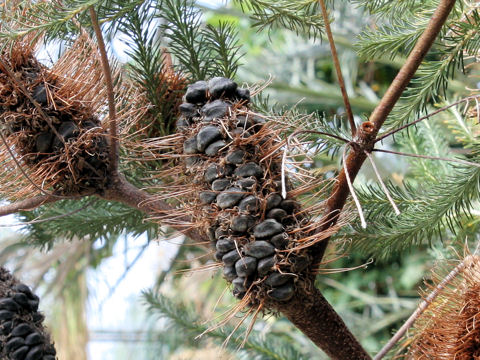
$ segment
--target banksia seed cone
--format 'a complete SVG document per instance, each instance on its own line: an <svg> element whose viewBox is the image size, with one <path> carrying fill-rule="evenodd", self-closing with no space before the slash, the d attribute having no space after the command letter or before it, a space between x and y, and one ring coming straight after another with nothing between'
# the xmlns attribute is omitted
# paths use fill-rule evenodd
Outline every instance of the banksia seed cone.
<svg viewBox="0 0 480 360"><path fill-rule="evenodd" d="M33 294L29 287L19 282L4 268L0 266L0 358L7 360L55 360L56 351L42 323L44 319L43 315L38 312L39 298Z"/></svg>
<svg viewBox="0 0 480 360"><path fill-rule="evenodd" d="M427 286L429 291L439 291L438 295L416 321L405 344L408 348L408 354L404 357L408 359L455 360L465 360L480 359L480 256L470 255L465 258L462 264L456 267L449 275L445 276L446 272L442 271L443 275L433 272L432 283ZM440 290L436 289L439 284L446 279L450 281Z"/></svg>
<svg viewBox="0 0 480 360"><path fill-rule="evenodd" d="M88 82L97 82L99 78L81 79L82 73L87 77L91 75L92 61L92 49L88 47L88 41L81 39L57 64L53 70L48 69L37 61L33 54L33 46L20 43L10 50L4 49L0 54L0 122L2 135L6 141L0 153L0 160L15 173L20 163L32 181L38 186L51 189L62 195L74 194L90 189L98 190L103 188L107 180L108 159L107 154L107 142L99 119L94 115L95 111L90 105L87 91L94 90L98 93ZM39 191L28 182L23 190L27 193ZM69 68L81 64L83 58L86 66L76 70ZM71 60L75 54L77 63L67 65L65 60ZM17 158L19 164L13 161L13 155ZM8 152L6 146L10 148Z"/></svg>
<svg viewBox="0 0 480 360"><path fill-rule="evenodd" d="M293 297L298 286L305 286L305 281L310 281L313 270L307 248L328 235L315 231L320 224L314 222L294 198L309 188L308 184L293 190L291 184L282 172L283 142L280 135L287 125L267 120L249 109L250 94L248 89L239 88L234 81L224 78L214 78L207 82L199 81L188 87L184 103L180 106L181 116L176 124L183 137L182 149L186 176L190 182L192 199L183 207L190 211L194 224L206 232L215 250L215 258L223 267L224 278L233 284L233 294L245 304L265 306L270 301L287 301Z"/></svg>

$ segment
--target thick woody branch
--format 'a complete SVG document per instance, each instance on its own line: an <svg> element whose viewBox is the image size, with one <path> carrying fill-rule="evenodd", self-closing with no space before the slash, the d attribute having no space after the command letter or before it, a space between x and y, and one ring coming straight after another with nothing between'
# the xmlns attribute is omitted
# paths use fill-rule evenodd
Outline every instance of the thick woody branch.
<svg viewBox="0 0 480 360"><path fill-rule="evenodd" d="M4 216L16 213L20 211L30 211L42 205L58 201L59 199L53 196L45 195L41 195L12 203L5 205L0 207L0 216Z"/></svg>
<svg viewBox="0 0 480 360"><path fill-rule="evenodd" d="M351 151L347 159L346 164L349 170L349 175L353 182L366 158L365 151L372 151L377 134L396 103L414 75L428 51L429 51L452 9L456 0L441 0L426 29L420 38L404 64L383 97L378 105L373 112L368 122L364 123L367 127L364 135L358 134L358 140L359 146ZM325 224L322 230L325 230L332 226L336 223L349 195L348 185L346 180L344 168L343 168L337 178L337 181L327 205L327 212L322 222ZM320 263L322 259L328 244L328 238L312 250L316 263ZM364 137L368 133L368 139Z"/></svg>
<svg viewBox="0 0 480 360"><path fill-rule="evenodd" d="M109 112L109 123L110 142L109 165L111 173L116 173L118 169L118 142L116 114L116 111L114 95L114 90L112 76L102 32L98 22L97 15L92 5L89 10L93 28L96 35L105 81L107 89L107 93Z"/></svg>
<svg viewBox="0 0 480 360"><path fill-rule="evenodd" d="M286 303L278 303L277 308L299 329L313 342L327 354L332 360L362 360L371 358L362 347L354 336L349 330L341 318L319 291L312 285L308 292L303 289L298 289L299 293L290 301Z"/></svg>

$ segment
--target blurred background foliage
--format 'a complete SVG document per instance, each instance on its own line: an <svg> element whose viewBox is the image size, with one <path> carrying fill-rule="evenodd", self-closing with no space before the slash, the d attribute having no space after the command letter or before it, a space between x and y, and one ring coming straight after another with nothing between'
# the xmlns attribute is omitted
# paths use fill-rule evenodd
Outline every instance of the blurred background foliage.
<svg viewBox="0 0 480 360"><path fill-rule="evenodd" d="M25 282L32 283L43 296L42 310L47 313L61 359L87 360L87 347L90 351L89 359L320 359L324 356L310 341L285 319L270 314L257 322L243 347L245 326L240 327L226 344L235 322L197 338L211 325L211 321L235 304L219 272L187 272L208 262L205 251L182 238L167 241L168 247L156 243L172 235L165 229L144 221L143 215L124 206L99 200L92 204L87 199L81 202L65 201L3 220L6 224L56 216L72 211L77 211L69 217L17 227L6 227L1 230L0 263L9 265ZM478 189L478 174L448 163L376 153L376 163L401 212L425 215L414 224L406 215L403 224L393 218L392 210L380 189L371 167L366 164L355 184L369 224L366 230L360 228L355 220L336 235L335 240L344 250L341 258L328 264L317 280L318 286L366 348L374 354L414 310L418 302L418 290L432 265L439 260L459 257L477 242L480 213L477 192L467 192L451 174L460 172ZM322 20L313 16L318 9L302 9L303 18L312 22L305 25L294 16L299 9L293 8L283 17L275 17L275 6L288 5L269 1L228 1L213 4L199 1L190 15L198 27L206 25L214 29L202 42L222 31L238 38L216 53L234 54L229 68L237 81L251 85L271 81L256 105L264 109L294 109L299 113L315 113L321 126L345 127L344 109L327 41L321 35ZM365 120L391 82L429 17L436 1L423 2L421 15L413 23L408 21L420 2L409 1L405 8L387 8L404 2L343 1L330 4L333 31L347 88L357 123ZM475 113L470 117L454 106L434 118L383 142L384 148L438 156L469 155L474 162L478 145ZM107 22L103 27L109 37L111 54L135 74L154 64L144 64L134 44L143 41L168 46L173 37L168 31L172 15L150 19L144 30L134 24L145 26L141 13L136 17L134 4L120 12L115 1L99 2L99 15L126 17L129 21ZM476 92L479 69L472 64L467 72L453 71L446 77L449 86L416 108L402 109L413 117L421 107L430 111ZM113 328L98 319L99 303L114 304L119 295L116 289L123 286L131 290L126 307L115 309L125 314L124 323ZM334 176L341 165L333 149L317 152L311 168L326 178ZM183 49L203 44L185 42L184 47L172 51L180 66L198 77L214 75L218 67L196 66ZM149 262L148 288L141 296L136 280L129 275L143 262ZM454 195L456 189L464 201L445 200L434 195L442 192ZM443 59L440 45L428 56L434 66ZM57 33L67 44L70 34L58 21ZM149 170L125 166L132 179ZM189 1L164 1L157 6L178 5L187 6ZM146 33L157 27L163 29L150 38ZM118 274L113 278L103 279L102 274ZM383 30L382 43L374 36ZM107 350L94 344L108 342ZM393 118L397 125L406 119ZM156 254L146 258L147 252Z"/></svg>

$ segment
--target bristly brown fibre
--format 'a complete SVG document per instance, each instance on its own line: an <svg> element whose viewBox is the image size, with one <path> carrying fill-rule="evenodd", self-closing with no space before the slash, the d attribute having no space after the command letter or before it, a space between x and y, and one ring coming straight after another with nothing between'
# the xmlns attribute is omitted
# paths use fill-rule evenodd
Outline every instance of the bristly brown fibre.
<svg viewBox="0 0 480 360"><path fill-rule="evenodd" d="M98 79L102 76L95 64L96 60L92 41L81 36L68 52L50 69L39 63L34 56L35 44L20 42L14 47L1 53L1 62L6 65L0 68L0 120L3 126L2 135L5 141L0 151L0 160L8 170L2 174L0 191L3 197L14 200L44 193L48 195L67 197L84 193L93 193L105 188L108 181L107 174L108 159L106 155L105 133L97 116L102 106L104 92L98 82L90 79ZM15 71L15 79L11 76Z"/></svg>
<svg viewBox="0 0 480 360"><path fill-rule="evenodd" d="M408 354L400 357L415 360L425 359L446 360L468 360L480 358L480 296L480 257L476 255L468 255L463 261L453 278L441 289L437 290L439 284L443 282L448 271L448 267L455 266L451 261L432 272L432 276L423 294L424 299L429 297L431 293L437 292L436 298L428 302L426 309L415 322L404 345L408 350Z"/></svg>

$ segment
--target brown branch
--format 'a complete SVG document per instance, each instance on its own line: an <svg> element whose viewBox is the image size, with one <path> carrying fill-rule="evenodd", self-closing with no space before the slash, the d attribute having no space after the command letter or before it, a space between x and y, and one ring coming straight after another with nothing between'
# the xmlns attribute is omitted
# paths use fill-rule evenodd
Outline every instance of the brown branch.
<svg viewBox="0 0 480 360"><path fill-rule="evenodd" d="M409 127L427 119L450 108L465 102L468 104L470 100L476 100L480 98L480 95L474 95L472 96L466 97L436 110L416 120L381 135L376 138L375 143L381 141L387 137L392 135Z"/></svg>
<svg viewBox="0 0 480 360"><path fill-rule="evenodd" d="M325 5L324 0L319 0L325 25L325 28L330 46L331 51L333 60L337 75L338 80L346 110L351 129L352 139L356 134L356 127L353 114L348 96L345 85L335 44L330 26L327 10Z"/></svg>
<svg viewBox="0 0 480 360"><path fill-rule="evenodd" d="M344 168L348 168L350 177L353 181L367 157L366 153L373 149L375 138L384 122L409 82L440 31L454 5L455 0L442 0L432 17L427 28L418 41L412 52L370 118L371 121L364 122L358 130L356 140L352 145L352 150L344 163L344 167L337 178L336 184L328 201L326 214L322 220L323 225L319 231L324 231L336 224L349 194L349 190ZM276 304L276 308L282 312L295 326L309 337L316 345L322 349L333 359L345 360L352 359L370 359L368 355L348 329L339 316L317 289L312 286L310 290L296 296L289 302ZM314 260L314 264L320 264L330 239L326 239L312 249L311 254Z"/></svg>
<svg viewBox="0 0 480 360"><path fill-rule="evenodd" d="M298 328L307 336L332 359L337 360L357 360L370 359L370 357L358 342L355 337L348 329L341 318L319 291L312 285L308 292L303 289L298 289L298 293L291 301L284 303L278 303L277 308Z"/></svg>
<svg viewBox="0 0 480 360"><path fill-rule="evenodd" d="M93 28L96 35L103 70L107 89L107 93L109 112L110 149L109 158L109 165L111 173L115 174L118 169L118 156L119 152L118 147L117 132L116 109L114 95L114 90L112 76L107 54L105 44L100 26L99 26L97 16L92 5L89 10Z"/></svg>
<svg viewBox="0 0 480 360"><path fill-rule="evenodd" d="M58 199L52 196L46 195L41 195L12 203L0 207L0 217L16 213L20 211L30 211L42 205L58 201Z"/></svg>
<svg viewBox="0 0 480 360"><path fill-rule="evenodd" d="M101 197L108 200L118 201L148 214L156 216L167 215L172 214L176 209L164 201L154 199L154 196L145 191L139 189L127 181L122 174L118 174L112 179L110 188L105 191L105 193ZM208 242L208 239L196 229L192 229L185 225L177 224L169 224L169 226L181 232L189 237L197 243ZM187 217L180 219L176 219L187 223L191 220Z"/></svg>
<svg viewBox="0 0 480 360"><path fill-rule="evenodd" d="M373 148L374 143L378 132L418 68L426 54L431 47L453 7L456 0L441 0L430 21L426 29L417 42L417 43L378 105L373 112L368 122L363 123L357 136L357 149L353 148L348 157L345 165L348 166L350 178L354 180L364 162L367 157L365 151L370 152ZM321 230L326 230L336 223L349 195L349 191L344 170L343 168L337 178L337 182L327 203L327 209L326 214L322 221L325 224ZM321 262L329 241L326 239L317 246L312 249L312 254L317 264Z"/></svg>

